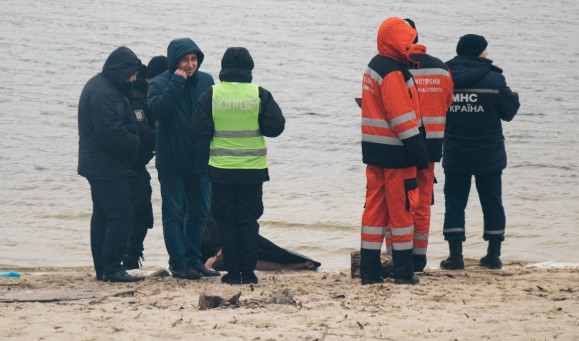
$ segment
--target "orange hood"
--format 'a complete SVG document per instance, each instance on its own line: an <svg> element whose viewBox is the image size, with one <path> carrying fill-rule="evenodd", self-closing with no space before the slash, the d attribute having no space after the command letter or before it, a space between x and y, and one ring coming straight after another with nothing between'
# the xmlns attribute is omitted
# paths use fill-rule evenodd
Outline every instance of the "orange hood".
<svg viewBox="0 0 579 341"><path fill-rule="evenodd" d="M408 52L408 55L419 54L426 54L426 47L423 45L419 44L415 44L411 46Z"/></svg>
<svg viewBox="0 0 579 341"><path fill-rule="evenodd" d="M401 63L407 63L408 61L407 51L411 46L416 37L416 31L407 23L401 19L396 17L392 17L383 21L379 29L377 39L378 52L381 55L389 57Z"/></svg>

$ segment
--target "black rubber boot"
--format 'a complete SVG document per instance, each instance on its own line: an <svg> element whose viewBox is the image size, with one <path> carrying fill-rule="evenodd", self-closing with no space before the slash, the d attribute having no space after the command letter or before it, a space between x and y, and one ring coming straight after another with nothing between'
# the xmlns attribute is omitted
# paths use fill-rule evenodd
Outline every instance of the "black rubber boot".
<svg viewBox="0 0 579 341"><path fill-rule="evenodd" d="M448 270L459 270L464 269L464 262L462 252L462 241L449 241L449 246L450 256L445 260L440 263L440 268Z"/></svg>
<svg viewBox="0 0 579 341"><path fill-rule="evenodd" d="M500 259L501 251L501 241L489 241L489 243L487 251L487 255L480 259L479 265L491 269L502 269L502 263Z"/></svg>
<svg viewBox="0 0 579 341"><path fill-rule="evenodd" d="M411 248L410 250L393 250L392 256L395 281L396 284L418 284L419 282L418 278L414 275L413 256Z"/></svg>
<svg viewBox="0 0 579 341"><path fill-rule="evenodd" d="M362 285L369 285L374 284L383 283L383 278L381 275L380 250L361 249L360 256L360 276Z"/></svg>
<svg viewBox="0 0 579 341"><path fill-rule="evenodd" d="M419 255L413 254L412 259L413 257L413 268L415 273L418 272L424 272L424 269L427 263L427 260L426 255Z"/></svg>

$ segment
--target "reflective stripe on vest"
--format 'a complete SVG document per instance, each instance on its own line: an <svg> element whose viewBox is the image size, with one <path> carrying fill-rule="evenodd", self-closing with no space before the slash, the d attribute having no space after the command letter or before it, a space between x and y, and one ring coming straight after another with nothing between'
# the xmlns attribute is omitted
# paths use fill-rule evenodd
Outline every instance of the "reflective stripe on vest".
<svg viewBox="0 0 579 341"><path fill-rule="evenodd" d="M264 137L260 133L258 120L260 107L259 92L257 85L249 83L234 83L224 82L213 86L212 111L214 126L214 135L210 147L209 165L217 168L228 169L264 169L268 167L266 146Z"/></svg>

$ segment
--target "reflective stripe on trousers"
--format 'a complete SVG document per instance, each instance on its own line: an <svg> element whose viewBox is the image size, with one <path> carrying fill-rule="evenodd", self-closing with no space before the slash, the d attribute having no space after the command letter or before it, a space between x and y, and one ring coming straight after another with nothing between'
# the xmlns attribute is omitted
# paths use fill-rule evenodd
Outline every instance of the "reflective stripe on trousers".
<svg viewBox="0 0 579 341"><path fill-rule="evenodd" d="M413 246L414 230L413 213L418 201L418 190L408 191L410 205L410 209L406 210L406 198L407 192L404 186L404 179L412 179L416 177L416 168L412 167L401 169L386 169L368 165L366 171L367 180L366 203L362 219L361 245L363 249L380 250L386 233L392 233L392 249L397 250L411 250Z"/></svg>
<svg viewBox="0 0 579 341"><path fill-rule="evenodd" d="M427 168L422 170L417 170L417 178L419 190L419 199L417 208L414 217L414 231L415 235L414 242L414 254L425 255L428 244L428 236L430 227L431 213L431 206L433 202L434 169L434 162L429 162Z"/></svg>

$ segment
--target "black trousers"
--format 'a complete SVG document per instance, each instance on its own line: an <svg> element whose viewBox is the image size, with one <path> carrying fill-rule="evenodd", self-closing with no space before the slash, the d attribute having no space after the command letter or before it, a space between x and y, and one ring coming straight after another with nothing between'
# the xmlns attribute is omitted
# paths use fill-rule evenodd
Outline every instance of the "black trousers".
<svg viewBox="0 0 579 341"><path fill-rule="evenodd" d="M146 169L143 173L138 172L139 177L130 180L129 183L131 191L132 202L134 214L134 223L129 233L127 244L126 256L133 258L138 258L143 255L145 238L149 229L153 227L154 223L153 209L151 201L152 191L150 183L150 177Z"/></svg>
<svg viewBox="0 0 579 341"><path fill-rule="evenodd" d="M474 174L476 187L483 212L484 220L484 229L483 236L484 240L504 241L505 225L506 220L504 209L502 203L502 171L481 175ZM445 216L443 230L445 240L452 241L465 241L465 210L467 203L471 185L472 174L455 174L445 172L445 183L444 187L445 203Z"/></svg>
<svg viewBox="0 0 579 341"><path fill-rule="evenodd" d="M91 220L91 248L95 270L99 274L108 274L116 271L122 268L121 262L125 251L128 234L134 222L133 209L129 184L127 177L113 180L103 180L89 179L93 204L93 214Z"/></svg>
<svg viewBox="0 0 579 341"><path fill-rule="evenodd" d="M258 243L259 225L257 221L263 213L262 189L263 183L251 184L232 184L212 183L212 208L213 216L220 230L225 268L228 272L254 271L258 257Z"/></svg>

